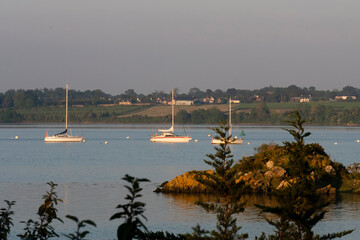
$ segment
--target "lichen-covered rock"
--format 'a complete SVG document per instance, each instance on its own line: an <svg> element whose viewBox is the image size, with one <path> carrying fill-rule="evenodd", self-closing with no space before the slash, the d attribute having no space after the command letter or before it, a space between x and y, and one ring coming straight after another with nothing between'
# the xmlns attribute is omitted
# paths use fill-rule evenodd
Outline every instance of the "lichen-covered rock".
<svg viewBox="0 0 360 240"><path fill-rule="evenodd" d="M252 192L257 193L268 192L270 188L270 181L268 181L260 171L256 171L252 172L249 172L244 174L238 178L238 181L242 181L243 182L249 187L249 191Z"/></svg>
<svg viewBox="0 0 360 240"><path fill-rule="evenodd" d="M266 164L267 169L272 169L274 166L274 162L270 160L270 162L269 160Z"/></svg>
<svg viewBox="0 0 360 240"><path fill-rule="evenodd" d="M326 186L326 187L318 189L317 192L321 194L328 195L336 194L336 189L329 184L329 185Z"/></svg>
<svg viewBox="0 0 360 240"><path fill-rule="evenodd" d="M290 184L287 180L283 180L276 188L278 190L286 188L290 186Z"/></svg>
<svg viewBox="0 0 360 240"><path fill-rule="evenodd" d="M187 172L184 174L176 177L172 180L162 185L161 189L157 190L166 193L206 193L210 191L203 185L196 181L194 177L196 173L196 171L192 171L194 172ZM212 173L214 172L210 170L206 172Z"/></svg>
<svg viewBox="0 0 360 240"><path fill-rule="evenodd" d="M324 169L326 173L333 175L336 175L336 171L335 170L331 165L327 165Z"/></svg>
<svg viewBox="0 0 360 240"><path fill-rule="evenodd" d="M274 167L270 170L265 173L264 176L268 178L283 178L286 174L286 169L285 171L282 167L276 166Z"/></svg>

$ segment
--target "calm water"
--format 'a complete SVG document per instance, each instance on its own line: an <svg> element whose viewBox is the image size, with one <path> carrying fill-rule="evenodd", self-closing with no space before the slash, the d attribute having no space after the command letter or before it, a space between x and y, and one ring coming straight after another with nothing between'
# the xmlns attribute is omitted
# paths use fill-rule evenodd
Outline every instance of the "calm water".
<svg viewBox="0 0 360 240"><path fill-rule="evenodd" d="M145 215L148 219L147 226L152 230L164 230L176 233L191 232L191 228L198 223L207 228L214 228L216 220L214 215L205 212L193 203L201 197L206 198L208 196L174 195L157 194L152 191L160 184L190 170L209 169L203 161L208 153L215 153L208 134L213 134L206 126L191 125L185 128L186 132L199 141L182 144L169 144L151 143L149 139L153 129L162 128L164 126L134 125L104 125L76 126L73 130L74 135L85 135L86 143L56 144L44 144L43 139L46 129L52 134L62 130L62 126L28 125L0 125L0 207L6 206L2 200L16 200L13 237L22 231L23 225L18 222L36 218L36 209L41 203L41 197L48 188L45 182L52 181L58 184L57 190L60 198L65 201L58 206L60 218L68 214L77 216L81 219L93 219L99 227L90 230L89 239L115 239L117 227L121 221L109 221L110 216L116 212L115 208L119 203L123 203L126 192L123 187L124 183L121 179L127 173L133 176L148 178L152 182L144 184L143 201L147 203ZM324 127L311 127L306 130L313 132L306 142L319 142L332 158L346 165L360 161L359 152L360 143L356 142L360 137L360 128ZM357 228L354 234L342 239L358 239L360 228L360 217L358 213L360 206L360 196L345 193L331 205L325 219L316 229L318 233L322 233L345 230L351 228ZM231 147L236 160L254 153L254 148L263 143L275 142L281 144L282 141L291 139L288 133L278 127L245 127L235 126L234 135L242 130L246 133L244 144ZM248 208L237 218L244 232L248 232L252 239L263 231L270 232L271 228L258 214L258 210L253 207L253 202L272 204L272 199L261 196L247 196ZM74 231L74 224L66 220L64 224L58 224L55 229L62 234ZM16 141L15 136L20 137ZM178 132L182 134L182 129Z"/></svg>

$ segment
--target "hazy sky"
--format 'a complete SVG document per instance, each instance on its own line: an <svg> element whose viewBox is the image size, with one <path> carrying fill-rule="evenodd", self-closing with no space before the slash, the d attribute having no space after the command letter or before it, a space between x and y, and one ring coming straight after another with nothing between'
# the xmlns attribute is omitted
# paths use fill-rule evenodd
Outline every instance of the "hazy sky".
<svg viewBox="0 0 360 240"><path fill-rule="evenodd" d="M354 0L191 0L60 0L56 1L42 0L0 0L0 93L10 89L27 89L64 87L67 81L74 90L90 90L99 89L112 94L119 94L132 87L136 92L147 94L159 89L169 92L171 88L179 88L180 92L186 92L194 86L202 90L211 89L257 89L269 86L284 87L294 84L300 87L314 86L322 90L340 89L348 85L360 88L360 0Z"/></svg>

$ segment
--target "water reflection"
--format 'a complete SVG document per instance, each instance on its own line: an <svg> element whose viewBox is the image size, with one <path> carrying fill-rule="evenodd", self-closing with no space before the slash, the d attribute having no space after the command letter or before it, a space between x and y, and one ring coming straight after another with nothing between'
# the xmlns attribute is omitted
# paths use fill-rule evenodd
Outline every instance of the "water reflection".
<svg viewBox="0 0 360 240"><path fill-rule="evenodd" d="M339 220L343 219L350 220L360 220L360 216L358 213L360 210L360 194L342 193L337 196L329 196L330 205L325 210L327 211L324 220ZM245 201L245 211L237 216L240 221L260 222L264 220L260 216L259 218L260 210L254 206L258 204L274 207L278 205L275 197L265 194L245 194L238 200ZM196 201L213 202L216 200L216 196L205 194L162 194L162 197L184 213L188 213L188 217L195 214L190 214L193 210L197 208ZM261 216L273 219L275 217L270 214L261 214Z"/></svg>
<svg viewBox="0 0 360 240"><path fill-rule="evenodd" d="M36 217L36 210L42 201L41 197L47 189L46 182L51 181L58 184L58 194L65 202L58 205L59 214L63 219L66 214L76 215L81 219L93 219L99 227L92 232L90 239L115 239L116 229L119 222L109 220L116 210L116 206L124 201L127 191L123 188L124 182L120 179L126 174L150 179L151 183L144 185L142 201L146 203L145 216L149 219L146 223L150 230L165 230L171 232L189 232L198 222L212 230L216 223L216 217L195 204L197 200L212 201L214 197L206 195L189 195L157 194L152 192L158 185L190 170L204 170L209 168L203 161L208 153L213 153L214 149L210 142L208 126L189 126L188 133L200 142L177 145L163 145L152 144L149 140L152 129L159 127L134 125L79 126L77 133L86 136L86 144L44 144L43 135L48 126L38 125L18 126L0 125L0 139L2 151L0 157L0 207L4 206L3 200L15 200L14 237L23 227L19 222ZM307 141L320 143L331 156L339 162L346 165L359 161L358 145L353 139L358 139L360 128L310 128L312 134ZM319 224L321 230L330 232L343 224L344 228L360 228L360 217L358 213L360 205L360 195L348 194L341 194L339 198L330 205L324 221ZM285 140L289 140L289 134L278 127L246 127L246 142L252 143L231 148L236 159L253 154L254 148L264 143L276 142L280 144ZM271 229L262 216L258 216L259 210L254 207L254 203L269 205L276 204L275 198L264 195L249 195L242 198L247 201L245 212L238 215L239 225L244 226L244 230L253 236L259 232ZM67 233L73 230L73 222L66 222L56 227L61 232ZM15 136L19 136L18 140L10 139ZM124 137L131 136L130 141ZM109 141L108 146L102 143ZM335 141L340 144L334 146Z"/></svg>
<svg viewBox="0 0 360 240"><path fill-rule="evenodd" d="M83 219L93 219L99 227L92 232L93 236L113 236L119 222L109 221L109 217L116 211L115 207L119 204L125 202L124 198L127 193L122 183L104 183L95 184L73 183L58 184L58 196L64 200L64 204L58 204L59 216L64 219L65 214L75 215ZM151 183L144 186L142 201L146 203L145 216L149 219L146 223L150 230L164 230L176 233L192 232L191 228L198 223L207 229L214 229L216 222L215 215L207 212L194 203L198 201L204 201L208 202L215 201L215 196L204 194L195 195L191 194L165 194L153 193L156 185ZM47 189L46 184L22 184L0 183L0 192L3 199L16 200L14 222L14 233L20 233L23 226L18 222L34 217L38 206L42 202L41 197ZM316 232L332 232L336 229L342 230L355 228L360 229L360 217L358 213L360 209L360 195L354 194L340 194L337 199L333 199L332 204L328 206L325 218L318 226ZM251 194L242 196L241 201L246 200L245 211L237 215L239 225L252 236L259 236L262 231L271 232L271 226L265 222L264 215L259 215L260 211L254 205L255 203L273 206L277 204L275 198L268 195ZM73 227L72 222L67 221L56 226L59 232L69 232ZM269 213L266 218L275 219ZM343 239L357 239L349 237Z"/></svg>

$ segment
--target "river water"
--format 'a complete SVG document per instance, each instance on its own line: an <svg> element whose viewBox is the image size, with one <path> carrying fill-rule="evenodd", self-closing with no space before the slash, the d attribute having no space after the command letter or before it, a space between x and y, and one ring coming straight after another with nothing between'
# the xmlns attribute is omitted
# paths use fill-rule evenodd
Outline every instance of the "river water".
<svg viewBox="0 0 360 240"><path fill-rule="evenodd" d="M160 194L152 192L158 185L190 170L204 170L209 168L203 161L208 153L215 152L208 135L212 133L208 125L191 125L179 128L179 135L185 130L194 139L189 143L172 144L152 143L149 140L153 130L165 126L149 125L80 125L72 127L73 135L84 135L86 143L51 144L42 142L46 130L51 134L62 131L62 126L46 125L0 125L0 208L5 207L3 200L15 200L14 225L10 239L17 239L15 235L23 232L24 225L18 222L36 218L36 211L41 202L42 195L49 189L45 182L53 181L58 184L57 191L63 202L58 205L59 215L64 221L55 225L58 233L69 233L75 231L75 224L63 216L68 214L77 216L81 219L90 219L97 223L97 228L90 228L89 239L115 239L117 226L122 222L119 220L109 221L110 217L117 211L116 206L122 203L127 192L123 186L125 182L121 179L126 174L142 178L148 178L151 182L142 184L143 189L141 201L146 202L146 226L152 231L161 230L176 233L192 232L191 228L198 223L204 228L211 229L215 227L216 218L193 203L201 198L206 199L210 196ZM307 143L316 142L321 144L332 159L347 165L360 161L359 152L360 127L309 127L305 129L313 134L306 139ZM326 233L356 228L355 232L341 239L358 239L360 228L360 196L351 194L342 194L328 209L325 219L316 226L316 233ZM254 148L264 143L280 143L292 139L288 133L277 126L234 126L233 135L239 134L243 129L245 133L243 145L235 145L231 147L235 159L254 154ZM244 212L238 215L238 224L244 227L240 232L249 232L250 240L264 232L271 232L272 228L266 222L253 205L255 203L273 204L273 198L255 195L243 197L247 200L247 206Z"/></svg>

